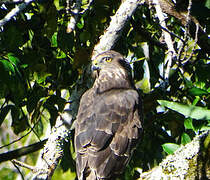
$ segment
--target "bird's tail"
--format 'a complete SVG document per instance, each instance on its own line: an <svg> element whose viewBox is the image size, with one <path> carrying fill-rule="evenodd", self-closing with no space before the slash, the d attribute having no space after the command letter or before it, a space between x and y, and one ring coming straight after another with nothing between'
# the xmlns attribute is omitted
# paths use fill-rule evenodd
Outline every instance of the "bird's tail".
<svg viewBox="0 0 210 180"><path fill-rule="evenodd" d="M91 170L89 174L86 176L86 180L98 180L98 179L95 172Z"/></svg>

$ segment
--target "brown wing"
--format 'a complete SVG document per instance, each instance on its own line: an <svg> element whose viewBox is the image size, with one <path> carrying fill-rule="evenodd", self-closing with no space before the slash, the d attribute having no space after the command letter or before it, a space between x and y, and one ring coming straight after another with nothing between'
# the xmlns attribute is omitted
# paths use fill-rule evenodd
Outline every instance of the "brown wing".
<svg viewBox="0 0 210 180"><path fill-rule="evenodd" d="M83 95L81 100L76 123L75 139L75 143L77 158L77 172L80 180L91 175L91 180L103 178L109 178L116 174L118 174L122 172L132 153L133 148L138 140L141 129L141 124L139 114L139 94L134 90L125 90L121 89L108 91L100 95L94 95L94 91L90 90Z"/></svg>

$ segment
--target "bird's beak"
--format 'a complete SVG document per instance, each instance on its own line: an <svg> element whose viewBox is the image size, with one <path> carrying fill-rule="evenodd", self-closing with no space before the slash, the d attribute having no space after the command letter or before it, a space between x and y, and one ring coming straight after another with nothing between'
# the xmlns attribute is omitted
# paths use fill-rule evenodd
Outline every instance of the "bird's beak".
<svg viewBox="0 0 210 180"><path fill-rule="evenodd" d="M99 66L97 61L95 59L92 63L91 69L93 73L93 75L98 77L99 75L100 70L101 68Z"/></svg>
<svg viewBox="0 0 210 180"><path fill-rule="evenodd" d="M99 71L100 69L100 67L96 65L92 65L91 68L92 71Z"/></svg>

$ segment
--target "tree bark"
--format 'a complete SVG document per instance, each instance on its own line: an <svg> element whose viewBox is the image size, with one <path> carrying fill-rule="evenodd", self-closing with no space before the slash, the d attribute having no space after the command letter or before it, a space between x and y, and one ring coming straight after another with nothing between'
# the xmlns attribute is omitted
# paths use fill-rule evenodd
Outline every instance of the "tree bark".
<svg viewBox="0 0 210 180"><path fill-rule="evenodd" d="M147 172L145 172L140 176L140 180L167 180L171 179L176 180L184 179L189 180L196 180L200 179L202 180L206 179L210 179L210 131L206 131L201 134L202 135L197 135L192 141L184 146L181 146L174 154L170 155L167 156L158 166Z"/></svg>

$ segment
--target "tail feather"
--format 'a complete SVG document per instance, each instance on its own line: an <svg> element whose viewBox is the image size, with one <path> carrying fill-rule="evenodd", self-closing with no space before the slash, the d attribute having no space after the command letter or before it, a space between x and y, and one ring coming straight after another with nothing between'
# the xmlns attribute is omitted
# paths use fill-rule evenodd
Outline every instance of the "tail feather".
<svg viewBox="0 0 210 180"><path fill-rule="evenodd" d="M98 180L98 179L94 171L92 171L87 175L86 180Z"/></svg>

